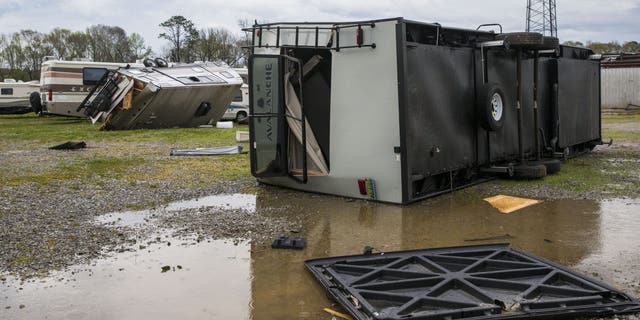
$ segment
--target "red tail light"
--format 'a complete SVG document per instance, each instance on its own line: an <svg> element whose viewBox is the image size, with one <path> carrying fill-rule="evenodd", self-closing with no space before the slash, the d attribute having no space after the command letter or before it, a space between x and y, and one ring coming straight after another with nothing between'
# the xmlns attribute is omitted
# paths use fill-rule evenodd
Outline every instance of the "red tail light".
<svg viewBox="0 0 640 320"><path fill-rule="evenodd" d="M358 184L359 190L361 195L366 196L368 194L366 186L366 181L364 179L360 179L358 180Z"/></svg>
<svg viewBox="0 0 640 320"><path fill-rule="evenodd" d="M48 101L52 101L53 93L52 89L49 89L48 92Z"/></svg>

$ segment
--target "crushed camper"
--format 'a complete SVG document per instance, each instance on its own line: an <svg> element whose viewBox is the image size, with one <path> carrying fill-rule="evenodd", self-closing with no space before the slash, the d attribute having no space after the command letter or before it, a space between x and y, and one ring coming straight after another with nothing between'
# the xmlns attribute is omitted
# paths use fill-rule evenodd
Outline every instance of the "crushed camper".
<svg viewBox="0 0 640 320"><path fill-rule="evenodd" d="M221 63L208 63L168 66L163 61L159 60L161 66L148 66L144 68L126 68L113 71L97 68L84 68L83 80L85 85L96 85L76 111L82 111L94 122L103 121L102 130L150 129L180 127L195 127L218 121L223 115L243 81L240 75L232 69Z"/></svg>

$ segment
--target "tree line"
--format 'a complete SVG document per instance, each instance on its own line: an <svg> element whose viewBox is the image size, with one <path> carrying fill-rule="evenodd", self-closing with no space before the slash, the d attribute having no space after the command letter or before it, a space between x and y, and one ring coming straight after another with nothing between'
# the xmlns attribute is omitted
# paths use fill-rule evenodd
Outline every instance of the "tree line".
<svg viewBox="0 0 640 320"><path fill-rule="evenodd" d="M587 41L586 44L578 41L565 41L563 45L589 48L598 54L620 54L624 53L629 54L640 54L640 43L637 41L631 41L625 42L621 44L617 41L607 42L595 42Z"/></svg>
<svg viewBox="0 0 640 320"><path fill-rule="evenodd" d="M85 31L73 31L61 28L55 28L49 34L29 29L19 31L12 34L0 34L0 66L6 68L0 72L0 78L12 78L26 81L39 79L41 64L48 55L61 60L85 60L109 62L132 62L151 54L151 48L145 45L144 39L140 34L134 33L128 35L124 29L116 26L96 25L88 27Z"/></svg>
<svg viewBox="0 0 640 320"><path fill-rule="evenodd" d="M81 32L60 28L56 28L48 33L27 29L10 34L0 34L0 79L11 78L26 81L39 79L42 62L48 55L60 60L78 60L106 62L132 62L153 56L158 56L174 62L215 61L221 60L232 66L240 66L245 63L243 46L248 44L248 35L239 36L224 28L205 28L198 30L192 21L182 16L174 16L159 25L164 31L157 37L167 40L168 46L156 54L146 43L144 38L138 33L128 34L123 28L116 26L94 25ZM246 20L238 22L243 26L249 25Z"/></svg>

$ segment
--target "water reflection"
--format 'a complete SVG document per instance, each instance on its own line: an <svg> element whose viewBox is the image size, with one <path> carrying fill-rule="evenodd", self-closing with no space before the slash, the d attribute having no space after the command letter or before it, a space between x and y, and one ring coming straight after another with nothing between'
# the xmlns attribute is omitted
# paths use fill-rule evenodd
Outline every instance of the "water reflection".
<svg viewBox="0 0 640 320"><path fill-rule="evenodd" d="M222 194L186 200L172 202L162 207L146 210L117 212L109 213L96 217L96 222L100 224L105 224L117 226L138 227L142 224L149 221L150 218L169 212L175 212L190 209L205 208L236 209L245 210L250 212L254 212L256 208L256 196L251 194Z"/></svg>
<svg viewBox="0 0 640 320"><path fill-rule="evenodd" d="M254 204L258 213L305 218L304 227L298 235L307 238L308 246L305 251L273 250L267 244L232 241L192 242L165 238L138 251L117 254L112 258L96 261L93 266L78 266L69 271L56 273L42 282L24 283L9 279L0 289L0 319L138 319L142 318L165 319L331 319L321 309L332 306L323 289L304 268L303 263L307 259L360 253L366 244L383 251L509 242L514 247L578 269L589 274L598 273L622 289L632 288L629 283L640 283L640 271L636 267L640 262L640 218L640 200L626 200L599 202L588 200L549 201L509 214L502 214L478 197L461 192L404 207L314 195L274 188L262 188L256 197L244 199L244 203ZM165 264L171 267L168 273L159 272ZM184 202L185 207L193 207L197 201ZM23 310L17 307L21 304L27 305Z"/></svg>
<svg viewBox="0 0 640 320"><path fill-rule="evenodd" d="M165 239L161 242L139 251L120 254L113 258L99 260L92 266L78 266L63 272L58 272L43 280L24 283L11 279L1 287L0 319L249 319L250 290L250 246L248 242L214 241L201 243L195 246L172 239ZM161 272L163 266L170 266L167 272Z"/></svg>
<svg viewBox="0 0 640 320"><path fill-rule="evenodd" d="M311 214L307 220L305 233L309 246L304 252L281 251L255 248L252 258L252 271L254 278L252 285L253 319L326 319L321 309L332 305L325 294L303 267L304 259L355 254L361 253L364 246L369 245L380 251L390 251L437 247L509 242L513 247L533 253L560 263L571 265L578 262L600 247L600 204L594 201L550 201L506 215L502 214L479 198L460 193L441 197L405 207L328 197L321 197L277 189L278 196L274 197L269 190L259 193L257 200L257 209L292 206L287 215Z"/></svg>

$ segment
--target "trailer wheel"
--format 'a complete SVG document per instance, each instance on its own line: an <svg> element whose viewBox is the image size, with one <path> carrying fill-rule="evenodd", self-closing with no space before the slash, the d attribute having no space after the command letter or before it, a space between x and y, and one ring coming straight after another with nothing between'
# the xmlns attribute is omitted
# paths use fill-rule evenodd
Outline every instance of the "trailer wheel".
<svg viewBox="0 0 640 320"><path fill-rule="evenodd" d="M506 108L505 107L506 101L504 93L497 84L491 84L480 90L477 104L478 118L482 127L488 131L497 131L503 126Z"/></svg>
<svg viewBox="0 0 640 320"><path fill-rule="evenodd" d="M34 113L39 114L41 113L43 108L42 106L40 94L39 92L32 92L29 96L29 98L30 104L34 112Z"/></svg>
<svg viewBox="0 0 640 320"><path fill-rule="evenodd" d="M527 164L532 165L542 165L546 167L547 176L548 175L550 175L555 174L561 171L561 164L560 160L554 159L541 159L543 160L531 161Z"/></svg>
<svg viewBox="0 0 640 320"><path fill-rule="evenodd" d="M558 49L559 45L559 39L555 37L549 37L545 36L544 38L543 36L542 46L541 44L540 50L554 50Z"/></svg>
<svg viewBox="0 0 640 320"><path fill-rule="evenodd" d="M543 35L539 33L531 32L516 32L512 33L506 33L500 34L496 36L496 40L503 40L507 48L535 49L543 44Z"/></svg>
<svg viewBox="0 0 640 320"><path fill-rule="evenodd" d="M545 177L547 174L546 166L542 165L518 165L513 167L514 171L513 179L526 180L539 179Z"/></svg>
<svg viewBox="0 0 640 320"><path fill-rule="evenodd" d="M245 123L247 120L247 113L243 111L239 111L236 115L236 119L235 119L238 124Z"/></svg>

